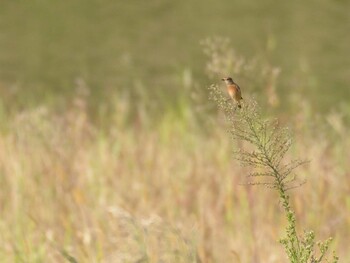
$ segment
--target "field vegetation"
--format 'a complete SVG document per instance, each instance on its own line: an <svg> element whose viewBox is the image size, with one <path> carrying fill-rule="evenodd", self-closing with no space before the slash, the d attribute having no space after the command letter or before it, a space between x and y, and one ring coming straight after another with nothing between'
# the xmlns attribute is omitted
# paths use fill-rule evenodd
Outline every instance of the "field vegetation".
<svg viewBox="0 0 350 263"><path fill-rule="evenodd" d="M277 3L270 1L224 1L220 4L207 1L170 2L166 1L76 1L4 1L0 10L0 22L3 27L0 34L0 195L0 262L233 262L272 263L289 262L279 241L288 224L277 192L263 187L247 186L251 169L240 165L233 153L242 146L240 142L231 140L225 116L209 98L211 84L224 92L221 77L230 75L239 83L243 91L244 104L254 99L260 104L259 113L262 119L277 119L282 126L289 128L293 143L285 157L287 161L301 159L310 161L295 171L296 181L306 183L288 191L295 214L297 233L313 229L319 241L333 237L329 250L337 252L341 262L350 262L350 177L349 85L350 81L348 47L349 3L345 1L332 1Z"/></svg>

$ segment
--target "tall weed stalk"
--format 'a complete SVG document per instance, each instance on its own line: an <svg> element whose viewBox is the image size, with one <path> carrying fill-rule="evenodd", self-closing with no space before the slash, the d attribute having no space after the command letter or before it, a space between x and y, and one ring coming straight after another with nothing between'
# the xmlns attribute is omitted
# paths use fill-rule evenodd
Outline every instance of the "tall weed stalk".
<svg viewBox="0 0 350 263"><path fill-rule="evenodd" d="M290 263L309 263L330 262L334 263L338 262L338 258L333 251L332 261L328 261L325 257L332 239L332 237L322 242L315 242L315 235L313 231L305 231L303 235L297 232L295 211L291 208L290 196L288 190L299 186L304 183L299 181L293 172L296 168L305 163L303 160L298 160L286 161L286 154L292 145L292 141L290 132L287 128L281 127L277 121L266 120L261 116L259 108L255 100L246 101L241 110L235 104L225 96L218 86L212 85L210 89L211 98L225 114L229 127L229 132L233 141L240 141L240 143L233 145L241 145L238 150L234 150L234 156L242 165L251 167L251 172L248 176L248 185L261 185L276 191L278 194L288 223L286 229L286 236L280 239L280 243L283 245ZM314 249L317 245L318 249Z"/></svg>

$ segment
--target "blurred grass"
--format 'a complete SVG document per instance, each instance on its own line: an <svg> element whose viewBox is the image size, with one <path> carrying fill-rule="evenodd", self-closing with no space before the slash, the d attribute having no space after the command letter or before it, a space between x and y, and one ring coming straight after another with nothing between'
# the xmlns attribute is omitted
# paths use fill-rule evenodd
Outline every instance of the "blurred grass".
<svg viewBox="0 0 350 263"><path fill-rule="evenodd" d="M273 200L277 197L263 189L238 186L247 172L231 159L231 147L222 118L207 101L206 85L217 81L222 74L233 74L244 90L244 96L255 96L263 106L265 115L277 116L295 131L296 142L292 156L311 159L310 165L300 170L300 176L308 178L307 184L296 191L294 203L299 221L308 228L315 229L320 238L335 236L334 247L344 262L350 259L348 248L350 223L348 213L350 204L348 178L349 143L349 60L348 51L349 1L300 1L277 3L273 1L223 1L219 3L208 1L173 2L167 1L76 1L3 1L0 14L0 181L3 189L0 193L0 257L3 262L60 262L68 258L84 262L134 262L141 260L152 262L194 262L196 258L204 262L248 262L254 259L263 262L285 262L278 240L285 223L280 215L281 206ZM230 44L222 37L223 53L218 53L219 64L212 63L214 58L203 55L201 43L210 35L220 35L232 39Z"/></svg>
<svg viewBox="0 0 350 263"><path fill-rule="evenodd" d="M275 193L261 188L248 188L240 185L247 171L231 159L231 143L225 131L224 124L208 125L208 134L200 133L195 125L184 126L187 121L177 120L170 116L155 128L122 126L119 122L124 112L119 109L115 111L114 121L106 131L102 131L93 126L88 116L86 100L78 94L64 113L54 113L44 107L22 113L10 120L8 133L0 133L0 161L2 190L0 200L3 215L0 221L0 256L4 262L63 262L62 252L81 262L135 262L143 258L146 262L158 262L162 259L168 262L195 262L196 257L205 262L249 262L254 258L264 262L286 262L277 240L283 231L285 223ZM293 200L298 219L303 225L316 230L321 238L331 235L335 237L334 247L345 262L350 259L348 248L349 234L348 197L350 189L348 184L349 134L338 114L329 116L328 132L308 127L307 132L298 131L293 156L311 157L311 163L299 171L300 176L308 180L307 184L295 191ZM343 144L334 144L326 138L331 135ZM191 123L192 119L184 119Z"/></svg>

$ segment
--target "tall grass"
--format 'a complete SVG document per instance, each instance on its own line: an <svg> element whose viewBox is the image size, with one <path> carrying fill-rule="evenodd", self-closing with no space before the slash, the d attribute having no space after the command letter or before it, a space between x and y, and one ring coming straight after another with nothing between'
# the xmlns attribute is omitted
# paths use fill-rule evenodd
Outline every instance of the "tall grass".
<svg viewBox="0 0 350 263"><path fill-rule="evenodd" d="M164 112L159 122L148 122L152 118L145 109L141 111L137 120L131 123L124 117L135 108L135 100L116 97L108 121L110 125L102 128L92 120L89 110L89 95L85 92L78 92L65 109L57 112L44 105L13 114L0 131L0 204L2 215L0 219L0 257L2 262L63 262L68 259L80 262L135 262L139 260L152 262L285 262L285 256L277 242L287 223L280 215L284 208L276 202L275 194L264 189L242 187L242 176L249 171L231 159L232 145L226 133L224 121L218 123L211 105L201 101L202 96L182 101L181 118L174 112ZM303 110L297 115L287 117L295 133L296 143L290 148L290 158L310 155L311 163L298 169L302 181L306 177L307 183L301 188L294 189L292 203L297 221L316 230L320 238L334 236L333 247L345 263L350 259L348 244L350 234L348 168L350 139L342 115L335 112L323 118L320 125ZM249 86L242 86L245 97L252 96ZM205 89L195 89L199 93ZM196 116L206 124L200 123ZM287 120L282 116L282 123Z"/></svg>

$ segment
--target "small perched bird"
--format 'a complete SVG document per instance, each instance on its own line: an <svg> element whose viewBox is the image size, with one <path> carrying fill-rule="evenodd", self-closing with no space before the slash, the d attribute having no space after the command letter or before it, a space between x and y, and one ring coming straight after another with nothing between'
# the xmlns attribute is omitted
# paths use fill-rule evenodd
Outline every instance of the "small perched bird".
<svg viewBox="0 0 350 263"><path fill-rule="evenodd" d="M243 99L241 95L241 90L239 86L235 83L231 77L226 77L221 79L223 80L221 81L225 81L228 93L232 100L236 101L238 105L238 108L241 108L241 103L239 102Z"/></svg>

